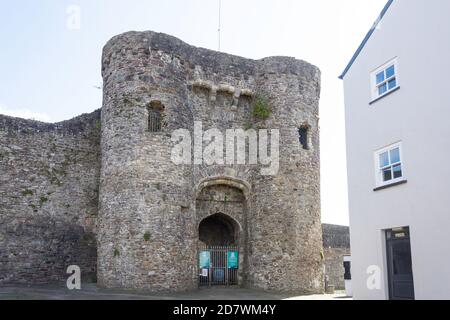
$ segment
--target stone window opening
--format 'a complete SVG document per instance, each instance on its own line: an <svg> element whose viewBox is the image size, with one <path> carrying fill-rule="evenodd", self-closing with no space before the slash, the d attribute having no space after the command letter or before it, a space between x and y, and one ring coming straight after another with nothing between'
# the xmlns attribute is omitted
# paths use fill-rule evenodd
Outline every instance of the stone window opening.
<svg viewBox="0 0 450 320"><path fill-rule="evenodd" d="M152 101L147 108L148 110L148 131L151 132L155 133L163 131L162 130L162 124L164 107L160 101Z"/></svg>
<svg viewBox="0 0 450 320"><path fill-rule="evenodd" d="M299 137L299 141L301 145L304 150L308 150L310 149L309 136L309 127L307 126L302 126L298 129Z"/></svg>

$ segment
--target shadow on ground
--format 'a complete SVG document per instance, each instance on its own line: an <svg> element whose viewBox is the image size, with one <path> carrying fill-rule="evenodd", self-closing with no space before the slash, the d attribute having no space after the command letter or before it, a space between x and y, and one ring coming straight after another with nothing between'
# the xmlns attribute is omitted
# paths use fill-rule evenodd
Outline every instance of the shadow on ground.
<svg viewBox="0 0 450 320"><path fill-rule="evenodd" d="M19 287L6 287L0 288L0 300L284 300L331 300L336 299L343 300L348 299L343 292L339 292L333 295L322 295L300 296L271 293L262 291L236 288L206 288L186 293L166 294L145 293L130 291L121 291L102 289L98 288L95 284L84 284L81 290L75 290L71 291L63 287L51 286Z"/></svg>

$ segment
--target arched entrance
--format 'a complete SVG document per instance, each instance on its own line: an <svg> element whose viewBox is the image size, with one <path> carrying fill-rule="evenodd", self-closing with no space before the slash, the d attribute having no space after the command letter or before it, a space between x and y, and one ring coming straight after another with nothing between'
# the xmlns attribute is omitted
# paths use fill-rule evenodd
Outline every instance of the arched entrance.
<svg viewBox="0 0 450 320"><path fill-rule="evenodd" d="M226 215L221 213L217 213L202 220L199 226L199 241L207 246L238 246L239 226L235 220Z"/></svg>
<svg viewBox="0 0 450 320"><path fill-rule="evenodd" d="M245 224L246 220L246 197L242 189L235 185L208 180L208 183L201 185L201 189L197 191L196 210L198 225L198 248L199 286L222 285L237 285L241 284L243 274L244 266L243 260L244 256L246 240Z"/></svg>
<svg viewBox="0 0 450 320"><path fill-rule="evenodd" d="M221 213L217 213L202 220L199 226L199 263L200 267L199 286L220 285L238 285L239 255L239 226L237 222L230 217Z"/></svg>

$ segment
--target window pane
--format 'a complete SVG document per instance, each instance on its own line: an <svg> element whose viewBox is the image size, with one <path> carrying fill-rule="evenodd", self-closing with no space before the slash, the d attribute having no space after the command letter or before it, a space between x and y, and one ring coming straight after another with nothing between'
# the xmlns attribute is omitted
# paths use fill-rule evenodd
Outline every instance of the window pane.
<svg viewBox="0 0 450 320"><path fill-rule="evenodd" d="M391 90L395 88L397 85L395 77L394 79L390 80L388 83L388 89Z"/></svg>
<svg viewBox="0 0 450 320"><path fill-rule="evenodd" d="M381 95L387 92L387 85L386 83L384 84L379 87L378 88L379 95Z"/></svg>
<svg viewBox="0 0 450 320"><path fill-rule="evenodd" d="M397 148L390 151L390 157L391 161L390 163L392 164L400 162L400 152L399 148Z"/></svg>
<svg viewBox="0 0 450 320"><path fill-rule="evenodd" d="M384 182L392 180L392 174L391 169L393 168L388 168L383 170L383 180Z"/></svg>
<svg viewBox="0 0 450 320"><path fill-rule="evenodd" d="M389 159L388 152L384 152L386 153L380 154L380 168L382 168L387 166L391 163L389 163Z"/></svg>
<svg viewBox="0 0 450 320"><path fill-rule="evenodd" d="M376 83L378 84L384 81L385 80L385 76L384 71L381 72L376 75Z"/></svg>
<svg viewBox="0 0 450 320"><path fill-rule="evenodd" d="M395 75L395 67L394 65L386 69L386 79L387 79Z"/></svg>
<svg viewBox="0 0 450 320"><path fill-rule="evenodd" d="M393 169L394 175L394 179L401 178L402 176L402 166L400 165L396 165L398 166L394 166Z"/></svg>
<svg viewBox="0 0 450 320"><path fill-rule="evenodd" d="M410 243L401 241L392 245L393 274L397 275L412 275L412 269L411 252Z"/></svg>

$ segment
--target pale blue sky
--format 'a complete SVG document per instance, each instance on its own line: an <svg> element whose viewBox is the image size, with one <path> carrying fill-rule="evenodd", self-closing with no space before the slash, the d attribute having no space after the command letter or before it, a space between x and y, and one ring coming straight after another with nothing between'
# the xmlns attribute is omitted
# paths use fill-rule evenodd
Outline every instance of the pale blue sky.
<svg viewBox="0 0 450 320"><path fill-rule="evenodd" d="M218 0L0 0L0 113L53 122L68 119L82 113L90 112L101 107L102 93L94 86L101 86L100 63L102 46L114 35L131 30L151 30L171 34L191 44L211 49L218 49ZM222 51L256 59L273 55L293 56L317 65L322 71L321 127L322 185L322 220L327 223L348 224L348 214L345 155L344 107L343 103L342 84L337 77L343 69L381 10L387 0L222 0ZM81 28L77 30L67 29L69 15L66 11L70 5L77 5L81 10Z"/></svg>

